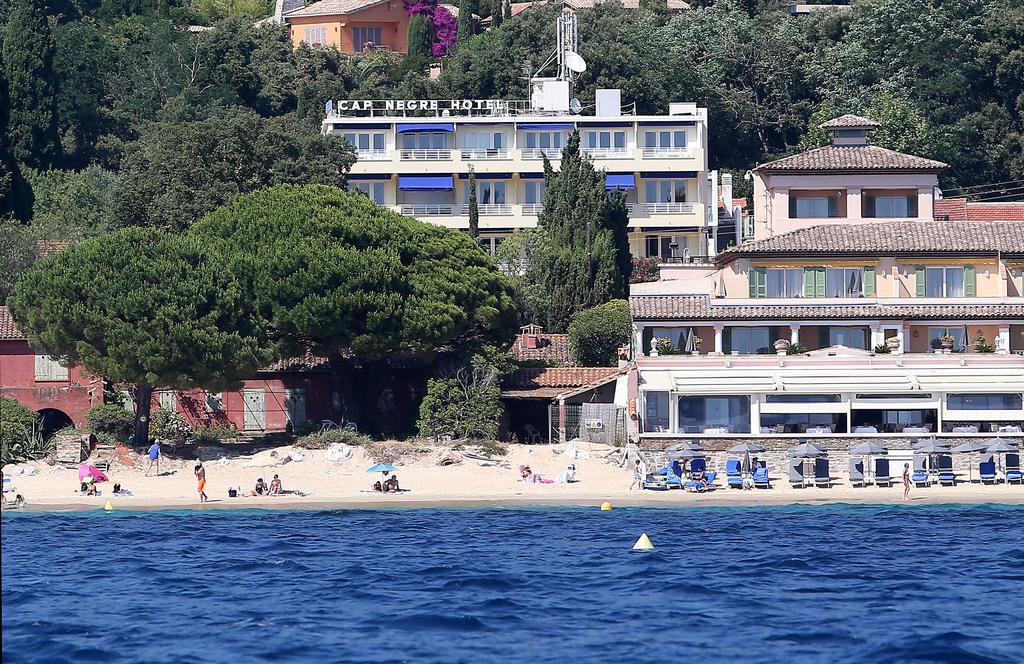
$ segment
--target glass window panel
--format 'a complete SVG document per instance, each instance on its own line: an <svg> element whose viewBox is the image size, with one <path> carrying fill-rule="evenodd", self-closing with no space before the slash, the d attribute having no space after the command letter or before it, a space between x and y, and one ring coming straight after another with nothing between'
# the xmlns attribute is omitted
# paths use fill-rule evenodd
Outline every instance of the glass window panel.
<svg viewBox="0 0 1024 664"><path fill-rule="evenodd" d="M537 148L538 144L537 139L539 135L535 132L526 132L526 145L527 149L533 149Z"/></svg>
<svg viewBox="0 0 1024 664"><path fill-rule="evenodd" d="M503 133L497 132L492 135L492 149L501 149L503 146Z"/></svg>
<svg viewBox="0 0 1024 664"><path fill-rule="evenodd" d="M506 204L506 183L502 181L494 183L494 204Z"/></svg>
<svg viewBox="0 0 1024 664"><path fill-rule="evenodd" d="M964 269L960 267L954 268L945 268L945 295L948 297L962 297L964 294Z"/></svg>
<svg viewBox="0 0 1024 664"><path fill-rule="evenodd" d="M674 147L679 148L686 148L686 131L674 131L673 134L673 141Z"/></svg>
<svg viewBox="0 0 1024 664"><path fill-rule="evenodd" d="M645 392L645 407L646 425L645 430L654 432L667 431L669 426L669 396L668 392Z"/></svg>
<svg viewBox="0 0 1024 664"><path fill-rule="evenodd" d="M672 198L672 183L668 181L663 181L659 183L659 194L660 192L659 202L671 202Z"/></svg>
<svg viewBox="0 0 1024 664"><path fill-rule="evenodd" d="M667 131L659 132L659 147L666 148L671 147L671 132Z"/></svg>
<svg viewBox="0 0 1024 664"><path fill-rule="evenodd" d="M856 327L831 327L829 330L829 346L841 345L853 348L868 349L869 333L867 329Z"/></svg>
<svg viewBox="0 0 1024 664"><path fill-rule="evenodd" d="M563 145L563 141L564 135L561 133L553 133L551 139L552 137L552 147L557 148L561 148Z"/></svg>
<svg viewBox="0 0 1024 664"><path fill-rule="evenodd" d="M657 136L656 132L650 131L644 131L644 147L648 148L652 148L657 147Z"/></svg>
<svg viewBox="0 0 1024 664"><path fill-rule="evenodd" d="M952 348L952 352L964 352L966 343L966 327L928 327L928 339L930 348L937 349L942 347L940 337L947 335L952 336L954 340Z"/></svg>
<svg viewBox="0 0 1024 664"><path fill-rule="evenodd" d="M653 181L646 181L644 184L644 199L646 203L653 203L658 202L657 191L657 182Z"/></svg>
<svg viewBox="0 0 1024 664"><path fill-rule="evenodd" d="M599 147L603 149L610 149L611 145L611 136L610 132L599 132Z"/></svg>
<svg viewBox="0 0 1024 664"><path fill-rule="evenodd" d="M771 298L781 298L788 297L786 289L786 271L782 269L766 269L767 291L767 296Z"/></svg>
<svg viewBox="0 0 1024 664"><path fill-rule="evenodd" d="M678 400L679 430L685 433L699 433L710 428L727 428L730 433L750 433L750 399L746 396L682 396Z"/></svg>
<svg viewBox="0 0 1024 664"><path fill-rule="evenodd" d="M988 394L950 394L947 398L947 408L957 410L1020 410L1022 406L1022 396L1018 393L990 393Z"/></svg>
<svg viewBox="0 0 1024 664"><path fill-rule="evenodd" d="M356 134L352 133L343 133L343 137L346 142L355 147L357 141Z"/></svg>
<svg viewBox="0 0 1024 664"><path fill-rule="evenodd" d="M381 133L373 133L373 149L380 151L385 149L385 135Z"/></svg>
<svg viewBox="0 0 1024 664"><path fill-rule="evenodd" d="M370 144L370 138L369 134L362 133L358 135L358 150L369 150Z"/></svg>
<svg viewBox="0 0 1024 664"><path fill-rule="evenodd" d="M686 202L686 181L675 181L674 202Z"/></svg>
<svg viewBox="0 0 1024 664"><path fill-rule="evenodd" d="M944 272L943 268L929 268L925 268L925 293L927 297L942 297L944 289Z"/></svg>
<svg viewBox="0 0 1024 664"><path fill-rule="evenodd" d="M621 149L625 148L626 144L625 132L621 131L616 131L618 132L614 132L614 147L617 149Z"/></svg>

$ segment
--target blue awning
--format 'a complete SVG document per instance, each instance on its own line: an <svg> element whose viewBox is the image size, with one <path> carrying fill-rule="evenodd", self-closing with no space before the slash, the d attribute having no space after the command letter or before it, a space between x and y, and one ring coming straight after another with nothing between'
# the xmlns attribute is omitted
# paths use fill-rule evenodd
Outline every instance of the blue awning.
<svg viewBox="0 0 1024 664"><path fill-rule="evenodd" d="M478 180L497 180L512 179L513 175L510 173L484 173L478 172L474 174ZM460 173L458 176L460 180L469 180L469 173Z"/></svg>
<svg viewBox="0 0 1024 664"><path fill-rule="evenodd" d="M453 179L451 175L443 176L399 176L399 189L405 191L452 191L454 188L453 183Z"/></svg>
<svg viewBox="0 0 1024 664"><path fill-rule="evenodd" d="M391 174L351 174L351 173L346 176L349 181L384 181L391 180L392 176Z"/></svg>
<svg viewBox="0 0 1024 664"><path fill-rule="evenodd" d="M660 120L662 121L641 121L637 124L642 127L649 126L693 126L697 123L693 121Z"/></svg>
<svg viewBox="0 0 1024 664"><path fill-rule="evenodd" d="M544 173L520 173L519 176L520 179L542 179L545 177Z"/></svg>
<svg viewBox="0 0 1024 664"><path fill-rule="evenodd" d="M562 130L572 130L575 126L570 123L521 123L517 125L519 129L532 130L549 130L553 131Z"/></svg>
<svg viewBox="0 0 1024 664"><path fill-rule="evenodd" d="M454 132L454 124L450 123L414 123L409 124L396 124L396 133L436 132L443 132L450 133Z"/></svg>
<svg viewBox="0 0 1024 664"><path fill-rule="evenodd" d="M605 183L606 189L631 189L635 188L635 180L633 174L607 174Z"/></svg>

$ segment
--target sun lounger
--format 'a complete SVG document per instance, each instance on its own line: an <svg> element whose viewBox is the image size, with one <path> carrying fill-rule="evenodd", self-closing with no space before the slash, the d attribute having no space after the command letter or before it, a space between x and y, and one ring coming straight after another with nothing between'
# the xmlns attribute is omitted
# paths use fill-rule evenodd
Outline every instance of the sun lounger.
<svg viewBox="0 0 1024 664"><path fill-rule="evenodd" d="M1020 466L1020 455L1016 453L1009 453L1005 455L1005 479L1008 484L1024 484L1022 480L1022 474Z"/></svg>
<svg viewBox="0 0 1024 664"><path fill-rule="evenodd" d="M875 485L881 487L881 486L892 487L893 482L889 474L889 463L888 459L875 459L875 475L874 479Z"/></svg>
<svg viewBox="0 0 1024 664"><path fill-rule="evenodd" d="M956 482L956 478L953 469L952 457L948 455L940 455L938 458L937 469L938 467L938 481L941 486L955 486Z"/></svg>
<svg viewBox="0 0 1024 664"><path fill-rule="evenodd" d="M1007 470L1005 476L1006 482L1009 484L1017 484L1019 485L1024 484L1024 474L1019 470Z"/></svg>
<svg viewBox="0 0 1024 664"><path fill-rule="evenodd" d="M814 463L815 469L815 486L829 488L831 487L831 480L829 466L829 460L826 458L817 458Z"/></svg>
<svg viewBox="0 0 1024 664"><path fill-rule="evenodd" d="M665 484L670 488L683 488L684 479L678 474L678 464L671 462L663 469L665 472Z"/></svg>
<svg viewBox="0 0 1024 664"><path fill-rule="evenodd" d="M770 481L766 467L758 467L754 473L753 478L755 487L760 488L771 488Z"/></svg>
<svg viewBox="0 0 1024 664"><path fill-rule="evenodd" d="M705 475L705 483L702 483L695 480L689 480L684 483L683 488L688 491L703 492L715 489L714 482L717 476L717 472L712 472Z"/></svg>
<svg viewBox="0 0 1024 664"><path fill-rule="evenodd" d="M742 488L741 462L737 459L727 460L726 467L727 483L730 488Z"/></svg>
<svg viewBox="0 0 1024 664"><path fill-rule="evenodd" d="M690 461L690 472L707 471L707 463L705 459L695 458Z"/></svg>
<svg viewBox="0 0 1024 664"><path fill-rule="evenodd" d="M993 461L990 461L979 464L979 473L982 484L996 484L997 481L995 469L995 464Z"/></svg>
<svg viewBox="0 0 1024 664"><path fill-rule="evenodd" d="M793 488L803 488L805 481L803 469L803 459L795 458L791 458L789 461L789 482Z"/></svg>
<svg viewBox="0 0 1024 664"><path fill-rule="evenodd" d="M849 474L851 485L855 487L857 486L864 487L866 484L864 472L864 463L862 459L851 458Z"/></svg>
<svg viewBox="0 0 1024 664"><path fill-rule="evenodd" d="M930 478L927 472L922 470L912 472L911 481L918 487L926 487L930 486L931 482Z"/></svg>

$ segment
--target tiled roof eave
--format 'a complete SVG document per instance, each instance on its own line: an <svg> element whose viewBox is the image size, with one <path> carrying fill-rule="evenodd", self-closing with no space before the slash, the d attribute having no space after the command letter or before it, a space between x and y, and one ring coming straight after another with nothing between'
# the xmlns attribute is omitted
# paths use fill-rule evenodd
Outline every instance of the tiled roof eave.
<svg viewBox="0 0 1024 664"><path fill-rule="evenodd" d="M856 168L837 167L833 168L805 168L793 166L786 166L776 167L771 162L754 168L753 171L774 175L796 173L814 175L829 175L839 173L857 175L895 175L911 173L916 174L940 174L948 168L947 166L925 167L891 167L869 168L860 167Z"/></svg>
<svg viewBox="0 0 1024 664"><path fill-rule="evenodd" d="M940 250L919 250L909 251L887 250L868 250L849 251L824 249L816 251L754 251L748 252L739 249L723 252L714 258L717 266L724 266L740 258L750 258L761 260L790 259L794 260L838 257L844 259L876 259L882 257L913 257L930 258L954 255L959 259L980 258L991 258L996 256L1013 257L1024 254L1018 254L993 250L979 250L975 249L962 251Z"/></svg>

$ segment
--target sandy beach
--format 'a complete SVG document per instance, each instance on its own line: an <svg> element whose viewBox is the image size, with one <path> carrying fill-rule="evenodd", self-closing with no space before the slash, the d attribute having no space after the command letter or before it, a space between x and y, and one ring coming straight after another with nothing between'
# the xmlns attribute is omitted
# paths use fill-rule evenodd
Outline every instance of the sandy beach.
<svg viewBox="0 0 1024 664"><path fill-rule="evenodd" d="M593 446L588 459L567 459L548 446L511 445L499 464L466 458L458 465L439 466L436 461L446 453L442 449L407 455L396 463L402 494L383 494L371 491L371 484L382 476L365 471L377 461L360 448L355 448L351 457L339 463L330 461L323 450L300 450L304 460L279 464L265 452L253 458L218 459L206 462L208 503L200 504L193 472L195 461L162 459L160 476L145 476L147 462L139 458L132 468L116 463L108 471L111 482L99 484L100 496L80 496L77 470L33 461L37 474L12 476L13 487L28 501L25 509L46 511L98 509L110 498L116 509L215 508L317 509L336 508L383 508L576 505L597 506L606 500L615 506L758 505L802 503L902 503L902 486L853 488L841 472L831 488L793 488L781 477L773 478L772 489L740 490L726 488L720 475L715 491L698 494L679 490L655 491L630 490L631 472L618 466L608 447ZM913 488L911 504L965 503L1024 503L1024 487L1002 484L991 486L965 482L952 487ZM237 488L247 494L261 476L268 484L275 473L280 476L285 490L298 490L307 495L228 498L228 488ZM576 483L528 484L519 480L518 465L527 464L543 477L553 479L571 463L577 465ZM114 481L132 492L131 496L112 496ZM278 459L286 456L288 448L278 450Z"/></svg>

